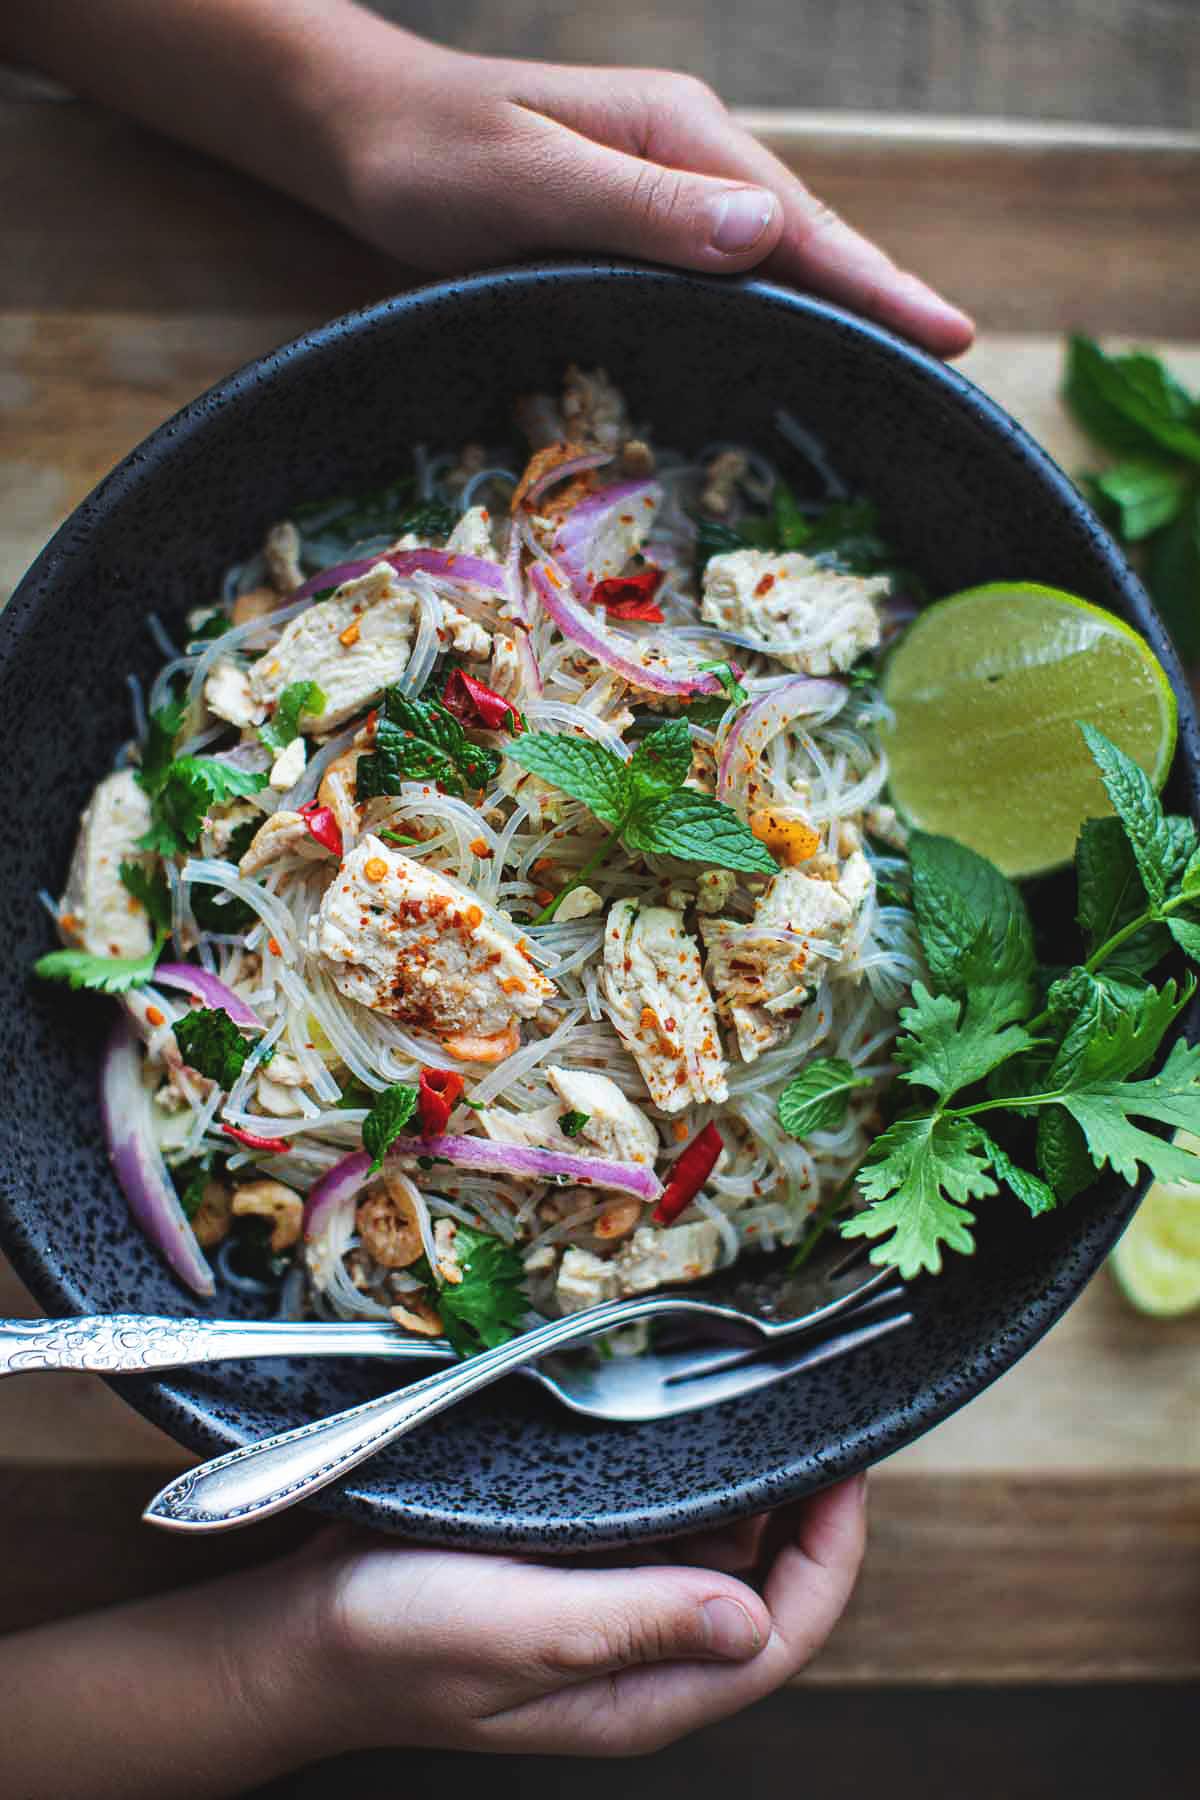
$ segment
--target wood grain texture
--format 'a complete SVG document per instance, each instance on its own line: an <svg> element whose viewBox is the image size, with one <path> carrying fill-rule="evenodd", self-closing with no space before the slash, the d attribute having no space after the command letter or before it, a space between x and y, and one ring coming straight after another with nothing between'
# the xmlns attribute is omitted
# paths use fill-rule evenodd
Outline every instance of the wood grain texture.
<svg viewBox="0 0 1200 1800"><path fill-rule="evenodd" d="M579 0L509 0L500 8L486 0L462 0L449 11L439 0L372 0L376 10L433 39L476 52L595 63L648 64L687 70L707 80L728 100L738 104L857 108L1193 126L1200 111L1200 41L1194 0L988 0L769 0L746 0L735 8L720 0L624 0L602 7L580 5Z"/></svg>
<svg viewBox="0 0 1200 1800"><path fill-rule="evenodd" d="M896 1476L873 1486L870 1546L861 1584L830 1644L802 1679L804 1686L1190 1680L1200 1677L1200 1474L1141 1478L1046 1476ZM302 1542L317 1527L309 1516L293 1516L203 1543L154 1532L140 1523L140 1511L163 1478L154 1465L107 1469L9 1465L0 1494L0 1533L22 1553L10 1560L0 1592L0 1633L246 1566Z"/></svg>

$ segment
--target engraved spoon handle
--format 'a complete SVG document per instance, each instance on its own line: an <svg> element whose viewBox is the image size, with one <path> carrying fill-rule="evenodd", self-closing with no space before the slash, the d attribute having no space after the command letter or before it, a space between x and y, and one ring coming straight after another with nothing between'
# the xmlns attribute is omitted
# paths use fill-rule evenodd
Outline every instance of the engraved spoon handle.
<svg viewBox="0 0 1200 1800"><path fill-rule="evenodd" d="M246 1525L301 1502L422 1423L531 1360L635 1320L670 1311L703 1309L668 1297L649 1295L607 1304L552 1321L451 1368L350 1409L229 1452L173 1480L152 1501L143 1515L148 1522L179 1531L212 1532Z"/></svg>
<svg viewBox="0 0 1200 1800"><path fill-rule="evenodd" d="M26 1372L56 1370L105 1374L140 1373L239 1358L287 1355L356 1355L383 1356L416 1361L443 1360L451 1353L445 1343L408 1340L389 1322L375 1322L233 1321L121 1314L46 1320L0 1319L0 1377Z"/></svg>

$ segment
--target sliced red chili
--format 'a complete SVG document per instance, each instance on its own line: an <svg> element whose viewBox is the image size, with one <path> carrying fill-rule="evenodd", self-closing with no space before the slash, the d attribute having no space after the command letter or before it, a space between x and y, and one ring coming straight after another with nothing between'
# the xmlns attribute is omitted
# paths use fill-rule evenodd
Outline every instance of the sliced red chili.
<svg viewBox="0 0 1200 1800"><path fill-rule="evenodd" d="M437 1068L421 1067L418 1086L418 1115L422 1136L440 1136L463 1091L464 1081L462 1076L454 1072Z"/></svg>
<svg viewBox="0 0 1200 1800"><path fill-rule="evenodd" d="M518 735L522 728L521 719L509 700L460 668L456 668L449 674L441 701L449 712L463 723Z"/></svg>
<svg viewBox="0 0 1200 1800"><path fill-rule="evenodd" d="M665 577L665 570L649 567L635 575L609 578L596 584L590 593L592 602L603 606L609 616L620 619L637 620L658 623L664 622L664 615L652 599Z"/></svg>
<svg viewBox="0 0 1200 1800"><path fill-rule="evenodd" d="M224 1133L248 1148L278 1154L285 1154L290 1147L287 1141L280 1137L263 1136L223 1123L221 1128Z"/></svg>
<svg viewBox="0 0 1200 1800"><path fill-rule="evenodd" d="M313 838L340 859L343 853L343 842L340 828L331 809L314 801L301 806L298 810Z"/></svg>
<svg viewBox="0 0 1200 1800"><path fill-rule="evenodd" d="M709 1123L675 1161L664 1189L652 1215L653 1221L660 1225L669 1225L677 1218L699 1191L715 1166L723 1147L723 1141L715 1125Z"/></svg>

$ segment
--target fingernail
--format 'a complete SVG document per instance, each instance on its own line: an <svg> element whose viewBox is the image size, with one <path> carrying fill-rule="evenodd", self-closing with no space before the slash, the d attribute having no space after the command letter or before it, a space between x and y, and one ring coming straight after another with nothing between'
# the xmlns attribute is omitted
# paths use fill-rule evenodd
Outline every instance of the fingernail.
<svg viewBox="0 0 1200 1800"><path fill-rule="evenodd" d="M744 1607L728 1597L715 1597L703 1604L702 1611L705 1620L709 1651L714 1655L731 1660L747 1660L762 1648L762 1637L753 1619Z"/></svg>
<svg viewBox="0 0 1200 1800"><path fill-rule="evenodd" d="M725 255L740 255L750 250L761 238L773 219L777 203L774 194L758 188L739 188L728 190L715 204L710 241L712 247Z"/></svg>

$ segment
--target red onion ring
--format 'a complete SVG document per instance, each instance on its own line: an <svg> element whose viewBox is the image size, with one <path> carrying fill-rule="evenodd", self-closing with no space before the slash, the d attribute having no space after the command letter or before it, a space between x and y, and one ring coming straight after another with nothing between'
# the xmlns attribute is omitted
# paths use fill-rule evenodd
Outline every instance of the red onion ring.
<svg viewBox="0 0 1200 1800"><path fill-rule="evenodd" d="M538 499L548 488L572 477L602 466L612 460L613 452L598 450L564 460L556 464L531 484L522 497L520 504L527 510L532 510Z"/></svg>
<svg viewBox="0 0 1200 1800"><path fill-rule="evenodd" d="M662 498L662 486L651 479L626 480L607 487L581 501L571 509L557 529L553 542L554 553L581 599L587 599L594 584L591 567L597 540L614 514L639 506L654 515Z"/></svg>
<svg viewBox="0 0 1200 1800"><path fill-rule="evenodd" d="M798 675L770 689L737 713L722 744L717 777L717 798L728 805L741 786L736 776L735 762L743 752L749 759L747 770L758 760L766 743L793 719L831 709L826 716L832 717L845 702L849 691L842 681ZM751 744L760 737L761 741L752 749Z"/></svg>
<svg viewBox="0 0 1200 1800"><path fill-rule="evenodd" d="M213 1275L180 1204L165 1163L152 1135L148 1095L142 1081L141 1045L124 1013L120 1015L103 1053L100 1076L100 1115L109 1159L136 1222L179 1278L196 1294L207 1298L215 1292Z"/></svg>
<svg viewBox="0 0 1200 1800"><path fill-rule="evenodd" d="M598 662L617 673L631 685L663 694L688 696L697 693L717 693L722 690L714 675L673 676L655 668L648 668L633 659L636 647L632 639L608 629L600 620L600 615L587 610L571 595L546 564L538 564L532 569L530 579L542 605L564 636L576 643Z"/></svg>
<svg viewBox="0 0 1200 1800"><path fill-rule="evenodd" d="M156 965L152 979L153 984L186 992L212 1008L225 1012L235 1025L260 1031L265 1029L260 1019L244 1001L217 977L201 967L185 963L160 963Z"/></svg>
<svg viewBox="0 0 1200 1800"><path fill-rule="evenodd" d="M649 1202L657 1200L663 1188L651 1169L597 1158L568 1155L474 1137L437 1136L428 1138L397 1138L389 1148L388 1157L439 1157L462 1168L548 1180L562 1177L575 1184L600 1186L629 1193ZM366 1184L372 1159L365 1150L349 1155L334 1166L309 1193L304 1212L304 1234L310 1240L327 1228L333 1211Z"/></svg>
<svg viewBox="0 0 1200 1800"><path fill-rule="evenodd" d="M419 549L378 555L330 567L310 578L289 597L289 604L293 604L327 588L340 586L367 573L381 562L388 563L400 578L420 571L449 580L483 587L498 593L506 592L504 571L499 564L463 554L434 549Z"/></svg>

